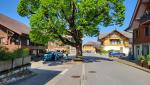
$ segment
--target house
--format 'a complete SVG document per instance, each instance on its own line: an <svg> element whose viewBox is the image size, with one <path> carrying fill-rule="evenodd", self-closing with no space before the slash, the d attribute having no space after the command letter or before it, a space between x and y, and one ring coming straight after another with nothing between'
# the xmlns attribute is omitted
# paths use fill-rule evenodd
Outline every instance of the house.
<svg viewBox="0 0 150 85"><path fill-rule="evenodd" d="M115 50L120 51L126 54L127 56L131 50L132 45L131 47L131 45L132 33L127 32L123 31L113 30L112 32L106 33L100 33L99 36L98 41L100 42L103 49L104 50L108 51L111 50Z"/></svg>
<svg viewBox="0 0 150 85"><path fill-rule="evenodd" d="M133 31L133 51L134 49L133 53L135 58L137 58L141 55L147 56L146 55L150 54L150 1L148 0L138 0L134 13L129 26L126 30L127 31Z"/></svg>
<svg viewBox="0 0 150 85"><path fill-rule="evenodd" d="M68 45L64 45L61 41L50 41L49 40L48 45L47 51L64 51L70 54L71 54L75 55L76 53L76 48ZM68 36L67 36L69 40L72 40L72 38Z"/></svg>
<svg viewBox="0 0 150 85"><path fill-rule="evenodd" d="M88 42L82 46L84 47L82 48L83 52L88 53L94 53L98 52L100 47L100 43L96 42Z"/></svg>
<svg viewBox="0 0 150 85"><path fill-rule="evenodd" d="M30 31L30 28L23 24L17 21L6 16L2 14L0 14L0 46L2 46L6 47L9 51L13 51L18 48L23 48L25 47L30 49L30 53L33 54L31 53L37 54L41 51L45 49L45 47L41 45L31 42L29 38L29 35L28 35Z"/></svg>
<svg viewBox="0 0 150 85"><path fill-rule="evenodd" d="M61 41L49 41L48 43L48 47L47 51L62 51L67 50L68 47L63 45Z"/></svg>

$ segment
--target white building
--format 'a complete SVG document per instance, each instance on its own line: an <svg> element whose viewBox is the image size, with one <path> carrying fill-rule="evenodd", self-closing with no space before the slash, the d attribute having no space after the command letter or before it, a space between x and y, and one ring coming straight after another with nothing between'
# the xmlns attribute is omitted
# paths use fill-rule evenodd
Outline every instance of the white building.
<svg viewBox="0 0 150 85"><path fill-rule="evenodd" d="M132 40L131 42L132 38L132 33L127 32L123 31L119 31L115 30L109 33L100 33L99 36L99 41L101 42L101 46L102 46L104 50L108 51L111 50L115 50L120 51L126 54L127 56L131 50L132 46L131 45Z"/></svg>

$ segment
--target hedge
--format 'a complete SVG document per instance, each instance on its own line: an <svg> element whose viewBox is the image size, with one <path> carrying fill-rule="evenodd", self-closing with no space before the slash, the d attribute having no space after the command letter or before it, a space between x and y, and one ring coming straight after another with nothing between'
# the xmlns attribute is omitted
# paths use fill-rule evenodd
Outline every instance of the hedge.
<svg viewBox="0 0 150 85"><path fill-rule="evenodd" d="M14 50L16 51L10 52L5 48L4 47L0 47L0 61L10 60L22 57L25 57L29 55L29 49L27 48L21 48Z"/></svg>

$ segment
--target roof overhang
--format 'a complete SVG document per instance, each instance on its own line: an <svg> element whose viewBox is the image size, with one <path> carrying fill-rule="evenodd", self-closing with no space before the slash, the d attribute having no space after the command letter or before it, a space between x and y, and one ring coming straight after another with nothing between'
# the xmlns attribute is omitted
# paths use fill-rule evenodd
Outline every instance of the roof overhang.
<svg viewBox="0 0 150 85"><path fill-rule="evenodd" d="M143 14L144 14L146 7L150 5L150 1L148 0L138 0L138 1L135 8L133 15L128 28L126 29L125 30L125 31L132 30L133 30L139 27L140 23L139 21L138 21Z"/></svg>
<svg viewBox="0 0 150 85"><path fill-rule="evenodd" d="M115 33L115 32L118 33L127 39L130 39L118 31L116 30L114 30L108 34L104 37L98 40L102 40Z"/></svg>

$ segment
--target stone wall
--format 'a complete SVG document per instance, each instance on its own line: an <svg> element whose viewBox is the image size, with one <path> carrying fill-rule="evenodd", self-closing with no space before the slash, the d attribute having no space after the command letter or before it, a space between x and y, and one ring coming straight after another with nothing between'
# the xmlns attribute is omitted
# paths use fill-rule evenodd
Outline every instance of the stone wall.
<svg viewBox="0 0 150 85"><path fill-rule="evenodd" d="M0 61L0 72L3 71L11 69L12 61L10 60L8 61ZM15 67L23 65L22 64L22 58L18 58L14 60L14 64L12 65ZM24 65L30 63L31 61L31 56L27 56L29 57L25 57L24 60Z"/></svg>

